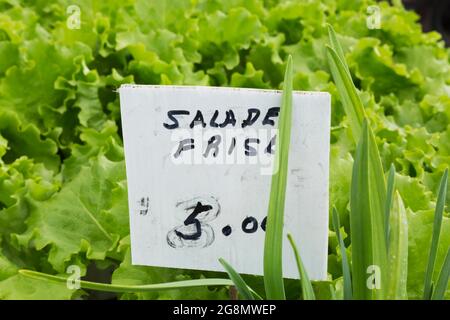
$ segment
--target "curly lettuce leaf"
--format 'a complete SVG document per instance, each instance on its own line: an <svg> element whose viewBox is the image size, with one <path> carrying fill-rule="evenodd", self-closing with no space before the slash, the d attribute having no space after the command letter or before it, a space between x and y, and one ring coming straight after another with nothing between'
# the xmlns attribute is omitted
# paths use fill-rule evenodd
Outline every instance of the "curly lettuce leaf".
<svg viewBox="0 0 450 320"><path fill-rule="evenodd" d="M61 191L46 201L41 202L29 199L30 215L26 223L28 228L26 232L16 237L21 245L31 244L38 251L50 245L50 250L48 260L55 270L64 272L66 262L70 260L73 255L84 253L88 259L103 260L108 254L116 248L119 240L129 232L126 206L126 190L124 184L119 182L125 179L124 162L112 162L104 157L100 157L95 161L91 161L90 167L83 167L75 178L64 185ZM118 205L120 210L115 209Z"/></svg>

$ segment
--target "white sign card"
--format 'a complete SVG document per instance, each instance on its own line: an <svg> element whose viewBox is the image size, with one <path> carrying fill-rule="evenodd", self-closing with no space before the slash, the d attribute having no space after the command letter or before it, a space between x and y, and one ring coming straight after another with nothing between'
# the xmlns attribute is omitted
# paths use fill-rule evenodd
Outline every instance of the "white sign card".
<svg viewBox="0 0 450 320"><path fill-rule="evenodd" d="M274 152L281 99L281 91L215 87L124 85L119 90L121 108L129 200L132 258L132 264L204 270L224 271L217 259L224 258L240 273L262 275L265 228L274 161ZM321 92L295 92L293 94L293 113L285 211L284 232L293 235L310 278L314 280L325 280L327 273L329 146L330 118L330 94ZM285 236L283 247L283 271L286 278L299 278L294 256Z"/></svg>

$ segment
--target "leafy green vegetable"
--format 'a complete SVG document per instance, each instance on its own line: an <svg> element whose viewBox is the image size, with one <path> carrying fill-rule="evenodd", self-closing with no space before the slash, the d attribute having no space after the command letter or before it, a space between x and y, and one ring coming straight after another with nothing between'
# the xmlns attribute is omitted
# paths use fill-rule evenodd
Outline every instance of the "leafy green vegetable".
<svg viewBox="0 0 450 320"><path fill-rule="evenodd" d="M128 219L123 213L126 208L126 191L124 183L125 175L122 162L112 162L101 156L97 161L91 163L91 167L84 167L74 179L66 184L65 188L45 202L29 201L30 207L29 211L30 215L27 221L28 230L16 238L22 244L32 243L33 248L41 250L50 244L52 248L49 253L48 260L55 269L61 272L65 271L65 262L70 260L72 255L81 252L85 252L88 259L95 259L102 260L117 247L118 241L128 233Z"/></svg>
<svg viewBox="0 0 450 320"><path fill-rule="evenodd" d="M19 273L19 270L24 261L20 261L16 258L10 259L5 254L5 252L0 252L0 299L19 300L27 300L46 299L51 300L76 298L79 295L73 290L68 289L66 285L55 283L44 282L27 278ZM28 260L28 265L34 264L35 265L39 263L37 259L29 259L22 254L21 260Z"/></svg>
<svg viewBox="0 0 450 320"><path fill-rule="evenodd" d="M331 290L328 283L313 283L316 296L343 295L341 261L346 251L350 260L358 249L351 226L350 187L356 146L361 136L364 118L370 123L369 144L378 149L380 160L369 179L375 181L374 176L383 177L391 164L396 167L395 188L380 182L371 196L371 208L381 215L392 235L396 219L404 216L395 207L402 199L408 223L408 244L407 296L414 299L423 297L424 282L433 230L434 214L441 177L450 162L450 73L449 52L436 32L423 33L416 15L400 6L372 0L350 1L338 0L316 1L210 0L150 1L143 0L113 1L88 0L77 2L81 13L80 29L67 28L67 6L75 4L69 0L43 1L5 0L0 8L0 299L41 299L89 297L89 292L71 291L57 283L26 279L16 270L27 269L63 276L69 264L78 264L88 278L92 276L89 266L101 265L104 274L116 284L142 285L217 276L197 271L132 266L129 258L128 221L119 100L115 90L123 83L237 86L278 89L282 87L286 57L293 55L292 85L294 90L320 90L332 93L332 117L330 171L330 206L337 206L341 240L330 231L328 275L335 281ZM440 201L442 220L433 270L426 277L435 284L433 298L450 298L450 290L445 282L448 249L450 245L450 191L447 187L445 202ZM188 295L196 299L227 298L226 289L198 288L189 289L117 294L119 299L175 299ZM369 30L366 25L368 5L378 5L382 13L381 30ZM399 222L397 247L404 259L404 233ZM285 286L286 296L298 296L298 286ZM389 221L386 217L390 194L395 194ZM368 155L370 162L378 161L378 154ZM396 260L396 266L399 271L403 260ZM330 34L328 24L337 31ZM349 86L352 78L356 87Z"/></svg>
<svg viewBox="0 0 450 320"><path fill-rule="evenodd" d="M353 274L357 276L359 288L354 289L359 299L383 298L398 299L406 299L407 265L407 247L408 239L407 224L404 207L400 197L396 194L396 204L392 221L394 229L390 233L390 215L395 172L394 166L391 165L388 183L388 195L384 194L384 182L378 149L376 145L369 143L374 139L373 134L365 118L363 125L363 134L358 145L355 162L353 168L351 202L351 223L353 248L358 246L360 250L353 250ZM347 98L357 95L339 43L333 29L329 25L329 36L331 44L337 49L328 48L329 53L328 58L340 95ZM442 219L442 214L447 186L448 168L443 175L438 196L432 242L425 280L424 299L430 299L433 295L433 284L431 280L433 272ZM359 117L351 117L360 110L363 115L361 100L349 98L345 103L349 105L346 110L351 119L350 123L359 131ZM438 296L442 296L442 288L447 281L448 263L444 262L439 281L439 292ZM383 196L386 196L384 207L384 221L380 220L380 209L383 202ZM364 280L363 274L366 267L367 273L374 272L367 280L365 288L363 284ZM389 241L389 246L384 251L382 240ZM335 208L333 208L333 223L338 220ZM356 197L357 190L362 190L364 195L360 198ZM383 264L386 252L388 256L388 265ZM348 268L343 261L343 272ZM370 188L375 188L376 192L370 193ZM337 237L341 238L339 229ZM350 282L347 276L347 287ZM380 236L384 232L384 239Z"/></svg>

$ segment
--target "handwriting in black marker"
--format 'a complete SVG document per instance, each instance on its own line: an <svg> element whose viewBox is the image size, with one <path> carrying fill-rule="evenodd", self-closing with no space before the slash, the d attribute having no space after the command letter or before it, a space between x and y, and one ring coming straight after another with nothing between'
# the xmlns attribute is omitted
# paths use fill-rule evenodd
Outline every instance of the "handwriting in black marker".
<svg viewBox="0 0 450 320"><path fill-rule="evenodd" d="M139 214L142 215L147 215L147 214L149 210L149 197L142 197L140 200L140 205Z"/></svg>
<svg viewBox="0 0 450 320"><path fill-rule="evenodd" d="M174 248L193 247L206 247L212 244L215 238L214 231L208 222L216 218L220 212L220 206L217 200L213 197L194 197L196 198L181 202L176 205L177 209L188 215L181 226L178 226L168 232L166 239L169 246Z"/></svg>
<svg viewBox="0 0 450 320"><path fill-rule="evenodd" d="M280 109L279 107L273 107L268 110L265 117L262 122L263 125L269 125L274 126L275 124L274 120L270 119L273 118L278 117Z"/></svg>
<svg viewBox="0 0 450 320"><path fill-rule="evenodd" d="M184 225L187 226L194 224L195 226L195 232L191 234L185 234L175 229L175 233L180 237L186 240L196 240L200 238L201 234L201 226L200 222L197 218L196 220L197 215L203 212L208 211L212 209L212 205L202 205L202 203L198 201L193 211L184 222Z"/></svg>
<svg viewBox="0 0 450 320"><path fill-rule="evenodd" d="M275 154L274 148L276 144L276 135L274 135L267 146L265 150L265 153L270 154Z"/></svg>
<svg viewBox="0 0 450 320"><path fill-rule="evenodd" d="M218 153L219 149L219 145L222 139L220 135L213 135L208 141L207 147L205 151L203 156L206 157L209 155L210 151L210 150L214 149L213 154L214 157L216 157Z"/></svg>
<svg viewBox="0 0 450 320"><path fill-rule="evenodd" d="M247 217L243 220L242 225L242 230L246 233L253 233L257 231L258 225L258 221L253 217Z"/></svg>
<svg viewBox="0 0 450 320"><path fill-rule="evenodd" d="M245 155L248 156L255 156L257 155L257 151L254 147L250 146L250 143L254 143L258 144L260 143L260 139L256 138L247 138L244 143L245 149Z"/></svg>
<svg viewBox="0 0 450 320"><path fill-rule="evenodd" d="M249 108L248 111L248 115L247 119L243 120L241 127L244 128L253 124L254 124L260 115L261 111L259 109L253 108Z"/></svg>
<svg viewBox="0 0 450 320"><path fill-rule="evenodd" d="M182 151L186 151L189 150L194 149L194 139L190 138L186 138L188 139L181 140L179 143L178 149L177 150L174 154L174 158L178 158L180 155Z"/></svg>
<svg viewBox="0 0 450 320"><path fill-rule="evenodd" d="M267 217L264 217L263 221L261 223L261 229L264 231L266 231Z"/></svg>
<svg viewBox="0 0 450 320"><path fill-rule="evenodd" d="M226 113L225 119L223 123L219 125L220 128L224 128L225 127L229 124L234 127L236 123L236 119L233 111L231 110L227 110Z"/></svg>
<svg viewBox="0 0 450 320"><path fill-rule="evenodd" d="M208 120L201 110L196 110L195 115L186 119L186 117L191 115L190 111L181 109L179 110L169 110L167 113L167 120L163 124L164 128L171 130L186 126L187 125L186 120L193 119L188 122L191 129L200 124L204 128L209 125L212 128L224 128L230 126L234 127L237 125L244 128L254 125L261 116L262 118L261 125L266 125L275 126L275 120L273 120L279 116L280 107L271 107L266 111L263 117L259 108L248 108L246 118L239 119L240 123L236 124L238 120L233 110L231 109L221 111L215 109L211 118ZM225 112L223 123L218 122L218 118L222 118L221 112Z"/></svg>
<svg viewBox="0 0 450 320"><path fill-rule="evenodd" d="M225 236L229 236L231 234L232 230L231 226L229 225L225 225L227 226L223 227L222 232Z"/></svg>
<svg viewBox="0 0 450 320"><path fill-rule="evenodd" d="M167 112L168 119L169 118L172 122L172 124L164 123L163 124L164 127L168 129L175 129L179 127L179 122L177 118L174 116L179 115L189 115L190 113L189 111L185 110L171 110Z"/></svg>
<svg viewBox="0 0 450 320"><path fill-rule="evenodd" d="M197 125L201 124L204 129L206 126L202 112L199 110L197 110L197 112L194 118L190 124L190 128L192 128Z"/></svg>

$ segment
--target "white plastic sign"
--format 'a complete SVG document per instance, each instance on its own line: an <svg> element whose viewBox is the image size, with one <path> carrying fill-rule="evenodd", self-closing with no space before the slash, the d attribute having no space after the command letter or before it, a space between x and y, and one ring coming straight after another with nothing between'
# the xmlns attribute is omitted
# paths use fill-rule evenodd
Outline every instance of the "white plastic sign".
<svg viewBox="0 0 450 320"><path fill-rule="evenodd" d="M119 88L126 164L130 215L132 259L133 264L140 265L223 271L218 259L224 257L239 273L262 275L265 230L272 174L276 167L274 155L281 98L281 91L269 90L206 87L125 85ZM326 280L327 263L330 94L321 92L293 92L293 117L285 213L284 232L293 234L310 278L314 280ZM285 236L283 248L283 271L286 278L299 278L293 253Z"/></svg>

